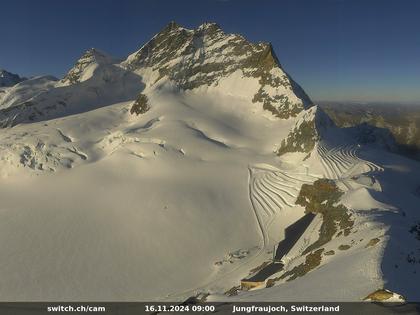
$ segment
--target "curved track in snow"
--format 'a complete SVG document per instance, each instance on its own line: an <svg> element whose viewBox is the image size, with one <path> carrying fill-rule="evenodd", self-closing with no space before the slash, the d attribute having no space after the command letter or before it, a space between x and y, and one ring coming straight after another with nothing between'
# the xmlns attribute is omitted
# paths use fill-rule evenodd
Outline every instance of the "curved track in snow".
<svg viewBox="0 0 420 315"><path fill-rule="evenodd" d="M190 289L183 292L179 292L174 295L170 295L171 298L179 297L186 294L193 294L207 289L227 276L239 271L240 269L249 268L259 257L272 248L275 243L270 237L269 232L270 227L279 213L293 207L302 185L306 183L313 183L319 176L308 174L286 172L267 164L258 164L249 166L248 187L248 191L250 203L256 219L258 229L261 236L261 241L258 250L244 262L239 262L231 269L211 277L205 282L194 289ZM359 146L355 145L346 145L335 147L330 147L323 143L318 143L316 149L323 167L325 177L339 180L348 190L352 190L351 177L358 174L382 171L382 167L358 157Z"/></svg>
<svg viewBox="0 0 420 315"><path fill-rule="evenodd" d="M259 231L261 235L261 242L258 250L247 260L243 262L238 262L236 266L226 272L218 274L206 282L195 288L172 294L166 297L173 299L190 294L191 295L207 289L207 288L242 268L252 268L253 264L257 259L275 244L270 241L269 229L275 218L278 213L290 207L295 206L295 201L300 190L301 185L305 183L311 183L319 177L308 174L294 173L286 173L270 165L264 164L249 166L248 191L250 203L255 216Z"/></svg>
<svg viewBox="0 0 420 315"><path fill-rule="evenodd" d="M263 243L264 247L272 246L268 232L270 226L274 220L276 214L288 208L295 206L295 202L303 183L312 183L317 177L308 174L290 173L282 171L270 165L260 164L249 167L249 190L250 200L262 233L264 242Z"/></svg>
<svg viewBox="0 0 420 315"><path fill-rule="evenodd" d="M383 168L369 161L363 159L358 156L359 147L356 145L346 145L335 147L329 147L324 143L319 142L317 146L317 152L319 156L325 172L325 177L332 179L341 179L344 185L349 189L352 189L344 179L356 174L367 173L383 171Z"/></svg>

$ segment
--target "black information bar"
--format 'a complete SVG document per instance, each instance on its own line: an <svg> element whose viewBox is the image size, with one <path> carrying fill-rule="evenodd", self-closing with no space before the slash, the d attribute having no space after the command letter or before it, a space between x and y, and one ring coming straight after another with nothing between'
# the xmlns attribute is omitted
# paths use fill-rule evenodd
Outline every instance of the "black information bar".
<svg viewBox="0 0 420 315"><path fill-rule="evenodd" d="M148 314L152 315L163 314L236 314L240 315L253 314L343 314L347 315L406 314L420 314L420 303L394 303L348 302L327 302L323 303L319 302L265 302L261 303L255 302L200 303L194 302L174 303L140 302L0 302L0 315L41 314L111 314L115 315Z"/></svg>

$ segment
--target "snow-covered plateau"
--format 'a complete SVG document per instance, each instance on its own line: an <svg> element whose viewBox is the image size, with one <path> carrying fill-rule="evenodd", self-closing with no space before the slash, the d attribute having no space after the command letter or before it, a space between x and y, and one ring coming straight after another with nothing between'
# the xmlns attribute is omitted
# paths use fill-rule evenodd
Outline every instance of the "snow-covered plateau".
<svg viewBox="0 0 420 315"><path fill-rule="evenodd" d="M270 44L249 42L240 35L226 34L215 23L206 23L192 31L172 22L147 43L124 60L116 59L96 49L89 49L61 81L49 76L31 78L0 88L0 265L0 299L6 301L58 300L63 301L181 301L193 296L205 297L209 301L356 301L382 299L420 301L420 163L391 152L383 141L365 140L356 129L339 129L282 68ZM267 277L251 285L242 283L271 264L277 244L286 238L286 229L311 211L315 216Z"/></svg>

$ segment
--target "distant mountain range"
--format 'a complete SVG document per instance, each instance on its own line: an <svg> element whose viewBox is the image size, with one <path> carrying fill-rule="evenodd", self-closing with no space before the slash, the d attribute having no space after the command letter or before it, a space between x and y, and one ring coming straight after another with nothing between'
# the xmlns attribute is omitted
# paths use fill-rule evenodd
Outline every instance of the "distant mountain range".
<svg viewBox="0 0 420 315"><path fill-rule="evenodd" d="M205 23L192 30L171 22L136 51L124 58L115 58L93 47L83 53L64 77L41 76L25 79L8 74L0 91L0 246L2 253L0 260L0 300L117 301L182 301L188 298L217 301L303 301L420 300L417 276L420 272L419 213L420 163L403 155L397 134L408 144L416 143L417 125L413 117L404 114L400 132L393 116L353 109L342 111L336 107L318 107L283 68L270 43L252 43L239 34L226 34L216 23ZM389 122L395 137L384 127Z"/></svg>
<svg viewBox="0 0 420 315"><path fill-rule="evenodd" d="M363 104L343 102L321 102L319 105L323 108L338 126L343 127L349 127L359 125L365 123L380 128L384 128L390 130L398 145L401 152L409 155L415 158L420 158L420 106L412 105L384 103L371 103Z"/></svg>

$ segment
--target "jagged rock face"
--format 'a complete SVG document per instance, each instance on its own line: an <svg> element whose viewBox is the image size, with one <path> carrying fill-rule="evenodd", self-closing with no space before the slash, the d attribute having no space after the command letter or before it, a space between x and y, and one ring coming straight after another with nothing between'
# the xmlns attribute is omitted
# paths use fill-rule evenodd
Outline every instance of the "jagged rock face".
<svg viewBox="0 0 420 315"><path fill-rule="evenodd" d="M149 103L148 105L148 100L147 96L141 93L139 95L133 104L130 110L130 113L138 115L146 113L150 108Z"/></svg>
<svg viewBox="0 0 420 315"><path fill-rule="evenodd" d="M328 116L319 107L315 106L307 110L302 112L296 123L290 132L287 138L283 139L279 149L277 150L277 154L280 155L287 153L294 152L309 153L314 149L316 142L321 139L323 130L324 130L335 125Z"/></svg>
<svg viewBox="0 0 420 315"><path fill-rule="evenodd" d="M5 70L1 69L0 70L0 87L9 87L14 85L24 80L25 80L25 78L21 78L19 75L11 73Z"/></svg>
<svg viewBox="0 0 420 315"><path fill-rule="evenodd" d="M102 52L94 48L90 48L92 49L87 50L75 64L73 68L67 73L61 81L62 85L70 85L80 83L82 79L83 74L88 67L92 65L97 64L111 63L113 60L113 58Z"/></svg>
<svg viewBox="0 0 420 315"><path fill-rule="evenodd" d="M200 92L207 93L207 89L236 96L270 112L275 116L285 119L295 117L312 106L310 99L298 85L283 70L269 43L251 43L239 35L225 33L215 23L206 23L194 30L185 29L174 23L170 23L139 50L121 62L95 49L88 50L61 81L47 88L34 89L32 96L20 101L12 102L0 110L0 126L13 126L20 123L30 122L57 117L62 113L75 113L107 104L118 102L135 100L140 93L147 95L146 89L158 88L166 82L183 90L204 89ZM137 110L145 111L149 108L135 105L132 112L138 114Z"/></svg>
<svg viewBox="0 0 420 315"><path fill-rule="evenodd" d="M193 89L203 86L217 86L220 80L227 77L237 71L241 71L244 78L257 78L259 85L251 101L261 103L264 109L271 111L276 116L282 118L294 117L304 109L310 107L313 103L303 91L282 69L269 43L251 43L239 35L224 33L216 23L206 23L194 30L185 29L172 22L137 52L132 55L123 63L129 70L138 71L149 67L158 74L152 85L161 79L166 77L175 83L178 87L186 90Z"/></svg>
<svg viewBox="0 0 420 315"><path fill-rule="evenodd" d="M349 235L354 224L347 208L340 204L340 199L344 192L339 189L334 181L326 179L319 179L312 184L303 184L295 203L304 207L305 207L305 211L316 214L320 213L324 219L320 229L319 239L307 247L303 252L305 254L324 245L331 240L336 233L340 230L345 236Z"/></svg>

